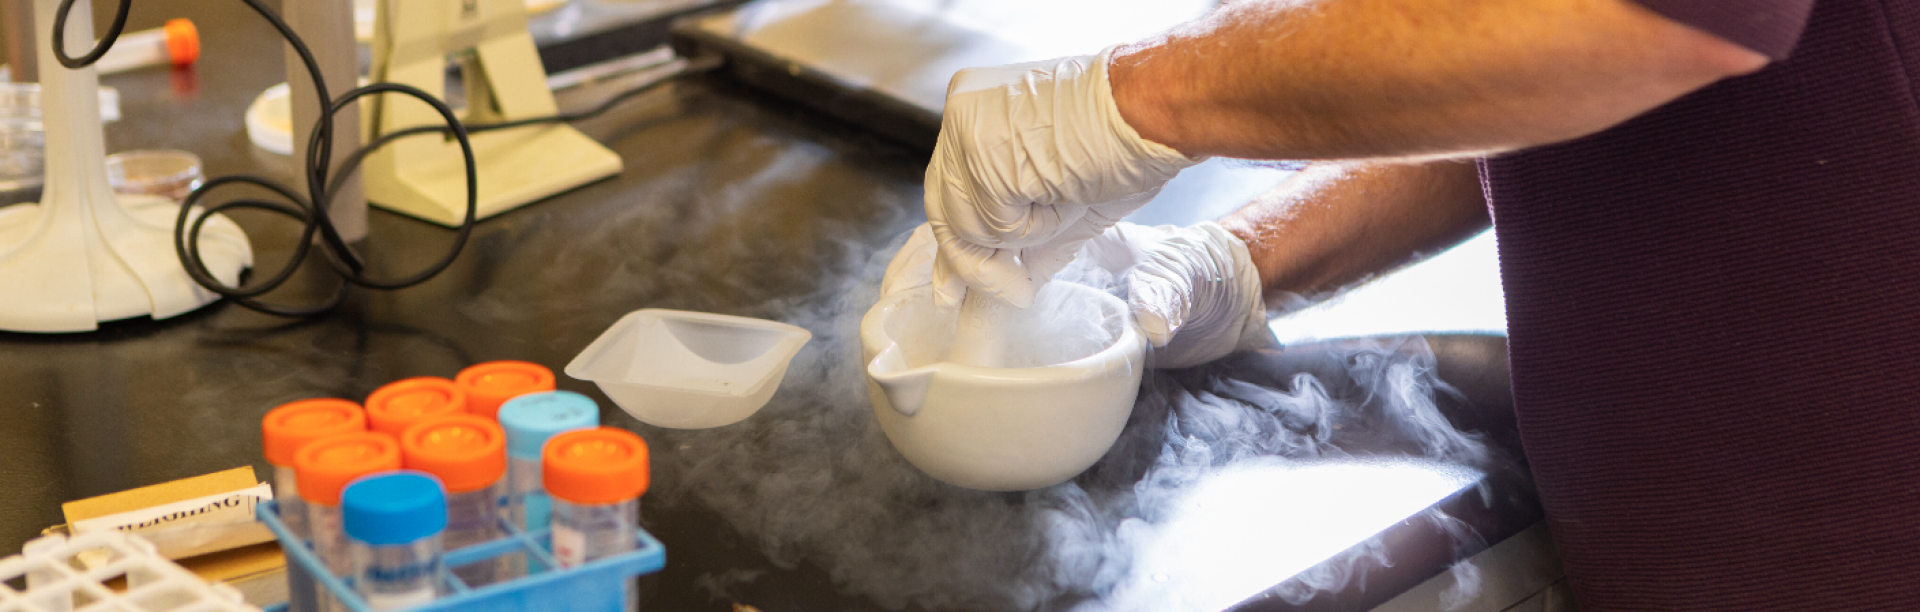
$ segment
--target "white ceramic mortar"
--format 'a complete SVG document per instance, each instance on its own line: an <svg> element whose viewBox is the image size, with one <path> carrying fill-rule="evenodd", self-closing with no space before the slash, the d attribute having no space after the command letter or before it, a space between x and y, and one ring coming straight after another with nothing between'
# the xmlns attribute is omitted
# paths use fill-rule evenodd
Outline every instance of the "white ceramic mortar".
<svg viewBox="0 0 1920 612"><path fill-rule="evenodd" d="M1088 356L1052 366L1019 368L987 368L940 361L944 348L905 346L896 341L928 315L930 292L926 287L885 296L862 319L861 336L869 394L877 419L894 447L917 468L942 481L972 489L999 491L1039 489L1070 479L1096 462L1113 445L1131 412L1144 370L1146 341L1135 327L1123 301L1081 284L1054 283L1076 293L1071 299L1093 301L1114 330L1114 342Z"/></svg>

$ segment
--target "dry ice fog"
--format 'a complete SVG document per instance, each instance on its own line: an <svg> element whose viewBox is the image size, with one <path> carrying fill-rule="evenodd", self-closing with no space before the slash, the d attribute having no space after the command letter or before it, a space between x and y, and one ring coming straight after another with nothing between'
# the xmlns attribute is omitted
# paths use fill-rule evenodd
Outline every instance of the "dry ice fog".
<svg viewBox="0 0 1920 612"><path fill-rule="evenodd" d="M904 236L870 255L848 284L780 317L815 333L770 404L744 423L708 430L645 430L656 450L651 507L708 508L779 568L807 566L823 571L841 592L866 597L885 609L1106 611L1219 609L1290 578L1279 597L1302 600L1362 578L1368 565L1383 563L1378 543L1365 537L1408 515L1446 523L1425 506L1475 480L1490 451L1481 438L1454 430L1435 407L1435 396L1451 390L1433 376L1433 355L1419 338L1288 348L1285 361L1299 371L1245 375L1224 364L1179 371L1149 371L1123 436L1097 465L1073 480L1047 489L1017 493L978 492L951 486L921 474L892 449L870 411L857 330L862 315L878 298L879 279ZM730 601L761 573L737 569L698 577L717 600ZM1125 290L1102 273L1075 266L1056 278L1118 293ZM1475 593L1479 581L1472 566L1456 565L1446 597L1459 601ZM1368 486L1400 497L1387 503L1367 495ZM1460 529L1463 544L1478 537Z"/></svg>

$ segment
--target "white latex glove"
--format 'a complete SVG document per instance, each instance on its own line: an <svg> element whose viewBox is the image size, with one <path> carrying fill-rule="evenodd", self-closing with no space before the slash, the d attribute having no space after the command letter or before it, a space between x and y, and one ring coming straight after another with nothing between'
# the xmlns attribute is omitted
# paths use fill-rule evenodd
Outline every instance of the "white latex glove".
<svg viewBox="0 0 1920 612"><path fill-rule="evenodd" d="M1142 332L1153 346L1152 367L1179 368L1202 364L1239 351L1279 346L1267 324L1259 274L1244 243L1219 225L1207 222L1188 227L1153 226L1119 223L1086 243L1078 255L1115 274L1127 286L1129 307ZM936 240L929 225L920 225L890 263L881 287L882 296L933 282Z"/></svg>
<svg viewBox="0 0 1920 612"><path fill-rule="evenodd" d="M890 262L884 274L879 293L884 297L900 291L931 283L933 263L937 256L937 245L929 224L920 224L913 232Z"/></svg>
<svg viewBox="0 0 1920 612"><path fill-rule="evenodd" d="M1259 273L1244 242L1214 222L1205 222L1186 227L1139 225L1121 222L1089 242L1081 254L1120 277L1128 289L1128 303L1139 327L1153 346L1152 366L1163 368L1181 368L1202 364L1239 351L1279 346L1268 325Z"/></svg>
<svg viewBox="0 0 1920 612"><path fill-rule="evenodd" d="M968 288L990 294L1023 308L1030 305L1036 290L1069 262L1082 244L1149 201L1178 171L1201 161L1140 137L1118 112L1106 73L1112 48L1099 54L959 71L950 83L940 136L925 178L926 209L939 254L933 273L936 297L945 306L959 303Z"/></svg>

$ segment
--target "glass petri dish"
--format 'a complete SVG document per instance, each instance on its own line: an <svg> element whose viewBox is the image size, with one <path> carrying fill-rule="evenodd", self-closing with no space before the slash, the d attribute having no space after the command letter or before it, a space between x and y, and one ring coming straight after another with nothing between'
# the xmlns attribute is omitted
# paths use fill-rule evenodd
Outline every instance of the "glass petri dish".
<svg viewBox="0 0 1920 612"><path fill-rule="evenodd" d="M147 195L164 197L180 202L205 181L200 158L190 152L175 150L137 150L108 155L106 161L108 182L116 193L127 195Z"/></svg>
<svg viewBox="0 0 1920 612"><path fill-rule="evenodd" d="M39 89L38 85L5 83L0 85L0 191L15 191L37 186L44 180L44 139L39 116Z"/></svg>
<svg viewBox="0 0 1920 612"><path fill-rule="evenodd" d="M13 192L30 190L44 183L44 133L41 118L41 87L33 83L0 83L0 192ZM100 93L102 122L111 122L120 118L117 90L102 87Z"/></svg>

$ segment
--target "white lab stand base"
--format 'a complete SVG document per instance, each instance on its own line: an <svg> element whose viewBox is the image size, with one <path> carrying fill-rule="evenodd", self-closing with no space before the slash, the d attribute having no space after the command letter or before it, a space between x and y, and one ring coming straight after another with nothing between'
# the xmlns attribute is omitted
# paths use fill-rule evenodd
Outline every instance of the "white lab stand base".
<svg viewBox="0 0 1920 612"><path fill-rule="evenodd" d="M97 329L98 323L146 315L159 319L185 314L220 298L196 284L186 273L175 254L172 228L180 206L167 199L149 196L123 197L66 197L50 182L45 203L17 205L0 210L0 287L8 288L0 297L0 329L29 332L82 332ZM200 254L214 277L229 286L237 284L241 270L251 265L251 246L237 224L217 215L206 223L200 239Z"/></svg>
<svg viewBox="0 0 1920 612"><path fill-rule="evenodd" d="M444 98L448 53L461 57L468 109L463 123L493 123L553 115L558 111L528 27L524 0L480 0L469 2L435 1L378 4L374 34L372 81L403 83ZM565 124L544 124L470 135L478 172L476 219L484 218L620 173L623 164L617 154ZM458 226L465 217L467 196L464 162L457 142L448 137L426 135L401 139L371 155L364 168L368 199L375 205L442 225ZM388 94L377 97L366 115L368 143L385 134L423 125L444 125L444 119L426 104L405 96Z"/></svg>
<svg viewBox="0 0 1920 612"><path fill-rule="evenodd" d="M96 69L68 70L57 63L48 41L38 56L42 87L42 122L46 132L46 178L42 202L0 208L0 329L31 332L79 332L97 329L99 322L149 315L157 319L180 315L215 301L219 296L195 284L174 252L173 229L179 206L162 198L116 196L107 182ZM251 265L251 248L242 230L228 219L217 216L207 221L199 249L210 273L225 284L236 284L241 270ZM85 3L77 3L68 21L67 38L70 44L92 45L91 10ZM36 31L51 32L58 0L36 0Z"/></svg>

